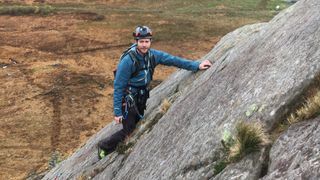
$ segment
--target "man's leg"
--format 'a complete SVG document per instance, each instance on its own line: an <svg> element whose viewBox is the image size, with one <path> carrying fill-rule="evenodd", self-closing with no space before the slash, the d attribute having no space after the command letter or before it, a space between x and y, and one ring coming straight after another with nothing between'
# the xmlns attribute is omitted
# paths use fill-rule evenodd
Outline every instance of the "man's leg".
<svg viewBox="0 0 320 180"><path fill-rule="evenodd" d="M98 145L99 147L100 148L104 150L108 153L110 153L114 151L119 143L124 141L127 136L131 134L134 130L138 121L137 118L138 116L134 108L130 108L126 119L124 119L122 123L123 127L121 130L115 133L109 137L104 139L100 141Z"/></svg>

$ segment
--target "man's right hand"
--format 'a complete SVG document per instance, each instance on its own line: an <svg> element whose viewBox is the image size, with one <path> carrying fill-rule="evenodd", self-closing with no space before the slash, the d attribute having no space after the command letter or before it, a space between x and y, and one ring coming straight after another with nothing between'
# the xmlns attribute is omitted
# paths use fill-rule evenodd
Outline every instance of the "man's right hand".
<svg viewBox="0 0 320 180"><path fill-rule="evenodd" d="M204 60L204 62L203 60L199 66L200 71L201 70L205 70L212 66L212 63L208 60Z"/></svg>
<svg viewBox="0 0 320 180"><path fill-rule="evenodd" d="M114 119L117 125L118 124L122 123L123 116L116 116L118 117L114 117Z"/></svg>

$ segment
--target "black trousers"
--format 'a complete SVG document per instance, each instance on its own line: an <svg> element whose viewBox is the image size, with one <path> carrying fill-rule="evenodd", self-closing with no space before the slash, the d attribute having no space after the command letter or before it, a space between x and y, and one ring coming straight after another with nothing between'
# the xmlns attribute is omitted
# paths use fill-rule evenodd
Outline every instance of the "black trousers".
<svg viewBox="0 0 320 180"><path fill-rule="evenodd" d="M109 137L106 138L101 140L98 145L99 147L100 148L110 153L114 151L119 143L124 141L127 136L128 136L135 130L136 126L140 119L140 115L144 116L144 111L146 107L146 103L147 97L146 99L142 101L130 102L132 103L136 103L135 106L131 105L127 110L127 116L122 121L123 128ZM128 106L128 102L126 102L127 107Z"/></svg>

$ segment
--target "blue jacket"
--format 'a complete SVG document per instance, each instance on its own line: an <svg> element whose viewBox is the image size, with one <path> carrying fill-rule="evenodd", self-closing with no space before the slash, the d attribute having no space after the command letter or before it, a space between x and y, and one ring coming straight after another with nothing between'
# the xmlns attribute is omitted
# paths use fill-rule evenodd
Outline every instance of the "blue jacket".
<svg viewBox="0 0 320 180"><path fill-rule="evenodd" d="M151 80L151 75L149 71L145 70L139 72L135 77L131 77L132 73L134 73L136 69L131 59L130 55L127 54L118 64L116 76L114 82L114 116L123 116L122 109L122 98L125 94L124 93L126 88L130 86L130 85L134 87L145 86L149 84ZM160 64L170 66L174 66L195 72L198 71L199 65L201 63L197 62L188 60L175 56L169 54L158 50L152 49L148 49L154 56L156 65ZM140 66L144 66L144 62L143 58L144 58L141 54L137 53L137 58L140 62ZM131 51L137 51L135 46L131 48Z"/></svg>

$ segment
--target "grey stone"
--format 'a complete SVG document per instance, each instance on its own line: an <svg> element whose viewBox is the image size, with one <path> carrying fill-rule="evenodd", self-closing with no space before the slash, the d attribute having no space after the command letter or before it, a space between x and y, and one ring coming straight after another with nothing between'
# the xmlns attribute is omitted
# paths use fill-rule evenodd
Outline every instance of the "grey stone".
<svg viewBox="0 0 320 180"><path fill-rule="evenodd" d="M286 179L295 180L301 179L316 180L320 179L320 117L316 118L316 119L304 122L291 126L286 132L281 135L273 145L270 154L270 163L268 173L262 180Z"/></svg>
<svg viewBox="0 0 320 180"><path fill-rule="evenodd" d="M239 180L254 180L259 178L261 173L262 165L266 152L263 150L262 152L251 154L241 160L240 162L232 164L227 167L220 173L211 179L214 180L236 179Z"/></svg>

